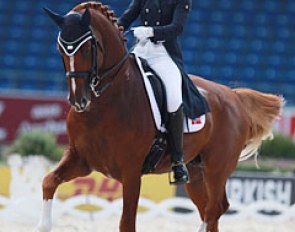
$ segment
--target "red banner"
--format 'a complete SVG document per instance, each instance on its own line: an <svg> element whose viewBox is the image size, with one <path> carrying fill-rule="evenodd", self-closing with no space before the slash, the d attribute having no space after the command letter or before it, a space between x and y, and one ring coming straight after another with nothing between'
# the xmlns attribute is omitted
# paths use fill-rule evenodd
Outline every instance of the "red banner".
<svg viewBox="0 0 295 232"><path fill-rule="evenodd" d="M290 137L293 141L294 143L295 141L295 107L285 107L279 120L275 122L274 129L275 131L283 134Z"/></svg>
<svg viewBox="0 0 295 232"><path fill-rule="evenodd" d="M68 139L66 133L66 117L70 107L65 97L58 98L42 97L6 96L0 96L0 143L8 143L13 142L16 137L20 132L27 131L34 129L50 132L56 135L59 144L68 144ZM280 120L276 121L274 128L275 131L282 133L290 137L295 143L295 108L290 107L284 109Z"/></svg>
<svg viewBox="0 0 295 232"><path fill-rule="evenodd" d="M66 132L66 117L70 107L65 98L50 98L19 96L0 96L0 143L12 143L19 133L25 131L30 131L35 129L52 133L57 136L58 144L67 144L68 140Z"/></svg>

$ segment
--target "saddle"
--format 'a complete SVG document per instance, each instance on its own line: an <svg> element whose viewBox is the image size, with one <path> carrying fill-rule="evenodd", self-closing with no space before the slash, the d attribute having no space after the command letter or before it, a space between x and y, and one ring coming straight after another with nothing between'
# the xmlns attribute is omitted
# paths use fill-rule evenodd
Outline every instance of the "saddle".
<svg viewBox="0 0 295 232"><path fill-rule="evenodd" d="M167 148L166 131L165 125L167 124L168 118L167 105L166 92L165 85L155 71L151 68L146 60L137 56L133 54L135 58L137 64L140 70L145 83L145 85L151 105L152 110L157 128L158 128L158 132L154 141L151 149L149 153L146 157L142 170L142 174L146 174L152 172L154 170L164 154ZM193 119L189 118L184 109L185 118L184 119L184 133L192 133L196 132L200 130L204 127L205 123L205 114L199 115L200 116ZM204 104L199 104L198 106L194 105L194 107L200 114L204 112L208 112L208 108L204 108ZM191 98L189 98L189 102L184 102L184 107L192 104ZM188 94L183 94L183 102L187 99ZM200 103L204 99L199 99L196 103ZM203 98L200 94L198 95Z"/></svg>
<svg viewBox="0 0 295 232"><path fill-rule="evenodd" d="M146 60L142 58L139 58L141 62L142 66L143 69L152 87L155 97L155 99L159 108L161 116L161 120L162 124L166 124L166 123L168 119L167 104L166 93L166 89L162 81L156 72L151 68Z"/></svg>

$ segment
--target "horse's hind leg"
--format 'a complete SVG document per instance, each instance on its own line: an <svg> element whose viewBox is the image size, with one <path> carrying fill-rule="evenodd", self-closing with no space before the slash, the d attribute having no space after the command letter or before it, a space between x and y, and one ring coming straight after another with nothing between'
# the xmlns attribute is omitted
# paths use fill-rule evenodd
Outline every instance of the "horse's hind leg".
<svg viewBox="0 0 295 232"><path fill-rule="evenodd" d="M204 224L203 222L202 227L199 232L218 232L219 220L220 217L226 212L229 207L229 204L226 196L225 187L225 181L224 183L220 183L214 190L212 189L207 192L211 192L208 195L208 202L206 207Z"/></svg>
<svg viewBox="0 0 295 232"><path fill-rule="evenodd" d="M213 183L210 179L215 180L216 178L209 177L205 175L205 171L201 165L197 166L189 164L188 169L190 173L190 183L186 184L186 189L191 199L198 209L203 223L199 226L198 232L218 232L218 221L220 216L227 210L229 205L225 193L225 181L221 179Z"/></svg>
<svg viewBox="0 0 295 232"><path fill-rule="evenodd" d="M226 212L229 207L225 189L227 179L236 167L241 149L235 149L236 151L232 149L224 149L224 152L222 152L222 158L220 158L220 148L219 150L215 147L217 149L212 149L208 154L204 160L204 177L207 193L208 200L205 208L204 221L203 228L198 232L219 232L218 228L219 218Z"/></svg>
<svg viewBox="0 0 295 232"><path fill-rule="evenodd" d="M38 225L38 232L49 232L51 229L51 215L52 201L55 192L58 186L62 183L68 181L77 177L86 176L91 172L86 162L77 156L74 150L69 149L64 152L63 156L56 169L51 172L44 177L42 186L43 194L43 206L41 218Z"/></svg>
<svg viewBox="0 0 295 232"><path fill-rule="evenodd" d="M192 162L187 165L188 171L189 169L190 182L185 186L188 194L193 202L197 207L199 211L202 221L204 221L206 204L207 204L207 194L206 187L204 181L204 176L202 163L196 163Z"/></svg>
<svg viewBox="0 0 295 232"><path fill-rule="evenodd" d="M186 189L191 199L198 208L201 218L203 222L198 231L199 232L218 232L218 223L220 216L225 213L229 206L225 190L226 181L228 177L232 172L236 166L239 157L241 146L237 146L226 149L222 153L222 159L220 156L220 150L215 147L206 151L203 156L202 163L198 164L192 163L188 164L188 168L190 176L190 183L186 184Z"/></svg>

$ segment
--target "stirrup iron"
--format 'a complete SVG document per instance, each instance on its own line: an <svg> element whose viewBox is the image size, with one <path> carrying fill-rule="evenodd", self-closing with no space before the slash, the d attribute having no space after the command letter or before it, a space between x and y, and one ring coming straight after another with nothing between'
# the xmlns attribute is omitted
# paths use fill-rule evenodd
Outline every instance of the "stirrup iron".
<svg viewBox="0 0 295 232"><path fill-rule="evenodd" d="M189 183L189 178L188 171L185 164L182 162L177 162L172 164L172 171L171 170L168 174L169 184L172 185L178 185L182 184ZM174 166L175 167L183 168L183 175L179 178L175 178L175 170L173 170ZM171 174L171 172L173 172L174 176L174 181L172 181Z"/></svg>

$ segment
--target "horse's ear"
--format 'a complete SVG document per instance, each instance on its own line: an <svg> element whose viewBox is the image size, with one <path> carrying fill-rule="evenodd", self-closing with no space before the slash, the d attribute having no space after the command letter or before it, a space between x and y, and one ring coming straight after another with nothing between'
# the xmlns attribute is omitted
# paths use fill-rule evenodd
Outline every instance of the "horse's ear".
<svg viewBox="0 0 295 232"><path fill-rule="evenodd" d="M57 25L59 27L61 27L64 21L64 16L60 15L56 13L55 13L47 8L43 8L43 9L49 16Z"/></svg>
<svg viewBox="0 0 295 232"><path fill-rule="evenodd" d="M91 17L91 16L90 12L88 8L86 8L86 9L82 16L81 23L83 26L88 26L90 25Z"/></svg>

